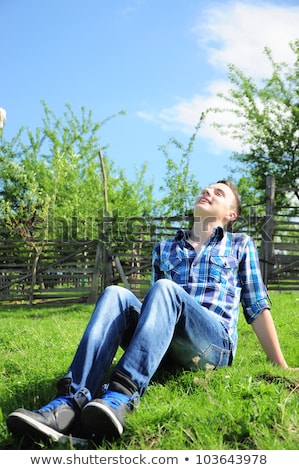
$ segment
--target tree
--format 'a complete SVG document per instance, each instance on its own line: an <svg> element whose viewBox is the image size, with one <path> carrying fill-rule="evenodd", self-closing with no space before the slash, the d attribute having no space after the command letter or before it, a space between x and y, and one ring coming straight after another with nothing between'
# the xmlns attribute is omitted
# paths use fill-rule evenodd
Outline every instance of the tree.
<svg viewBox="0 0 299 470"><path fill-rule="evenodd" d="M13 140L8 142L3 138L0 144L0 214L6 221L31 219L34 213L39 220L44 222L45 236L53 236L60 226L73 224L75 220L85 222L76 227L78 237L91 237L95 234L87 228L92 226L91 219L100 219L104 217L105 205L103 190L103 177L99 155L99 150L103 152L107 177L107 186L111 212L117 210L124 215L144 215L150 211L154 204L152 196L153 184L145 182L146 165L144 164L133 181L128 180L124 170L115 168L113 163L107 156L108 147L101 144L99 133L106 122L115 117L111 116L100 122L94 122L91 111L87 112L83 106L80 117L76 116L70 105L66 105L66 111L59 119L43 102L44 114L42 119L43 125L33 130L21 128Z"/></svg>
<svg viewBox="0 0 299 470"><path fill-rule="evenodd" d="M294 64L290 66L284 63L278 63L273 59L271 50L265 47L265 53L272 66L272 75L258 84L251 78L246 76L243 72L233 65L229 66L229 78L233 86L227 94L219 93L220 97L228 103L230 107L210 109L209 112L219 113L228 112L238 118L230 123L221 124L214 122L214 126L222 133L228 135L240 142L242 146L242 151L233 153L231 159L241 166L237 169L245 175L241 186L244 201L264 201L265 175L271 175L275 177L277 187L298 187L299 146L299 40L289 44L295 56ZM277 194L276 204L282 204L288 201L290 197L294 197L294 192L290 194L282 193ZM299 193L295 191L297 199L299 199ZM237 167L234 165L234 173ZM247 183L243 184L246 178Z"/></svg>
<svg viewBox="0 0 299 470"><path fill-rule="evenodd" d="M160 190L165 192L165 196L161 199L161 206L163 209L163 215L170 216L174 216L187 215L192 208L195 198L198 194L199 190L198 182L194 174L190 173L190 160L193 149L194 143L196 139L198 131L205 117L203 112L197 125L186 146L185 146L175 138L171 137L167 145L160 146L160 149L166 159L166 166L167 164L166 175L164 178L165 184L160 187ZM180 154L180 159L178 163L170 155L169 149L170 145Z"/></svg>

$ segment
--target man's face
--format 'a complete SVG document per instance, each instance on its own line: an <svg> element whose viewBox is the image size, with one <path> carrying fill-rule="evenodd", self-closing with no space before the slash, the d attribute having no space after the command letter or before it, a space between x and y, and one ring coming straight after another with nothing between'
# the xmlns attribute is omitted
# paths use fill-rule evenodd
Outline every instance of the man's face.
<svg viewBox="0 0 299 470"><path fill-rule="evenodd" d="M221 225L225 225L230 221L236 220L237 216L235 206L236 204L235 197L231 189L226 184L220 183L216 183L210 185L202 191L202 192L196 199L194 207L194 217L200 217L202 220L206 219Z"/></svg>

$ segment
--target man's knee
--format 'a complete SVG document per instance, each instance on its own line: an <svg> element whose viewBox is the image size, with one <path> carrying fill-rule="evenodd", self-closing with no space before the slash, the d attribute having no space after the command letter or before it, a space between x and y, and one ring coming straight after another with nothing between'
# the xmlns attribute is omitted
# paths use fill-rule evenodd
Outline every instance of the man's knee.
<svg viewBox="0 0 299 470"><path fill-rule="evenodd" d="M111 286L107 286L104 290L105 293L109 295L124 294L127 289L121 286L115 285L109 285Z"/></svg>
<svg viewBox="0 0 299 470"><path fill-rule="evenodd" d="M174 288L179 285L177 285L173 280L162 278L164 279L161 279L157 280L153 286L154 287L155 287L158 289L170 289Z"/></svg>
<svg viewBox="0 0 299 470"><path fill-rule="evenodd" d="M102 299L102 298L107 300L110 299L115 299L126 300L127 298L131 293L129 290L121 286L115 285L111 285L106 287L100 295L98 299L98 301Z"/></svg>
<svg viewBox="0 0 299 470"><path fill-rule="evenodd" d="M178 284L171 280L162 278L156 281L154 285L152 287L153 291L156 294L160 292L164 295L168 294L171 295L175 294L175 296L180 288Z"/></svg>

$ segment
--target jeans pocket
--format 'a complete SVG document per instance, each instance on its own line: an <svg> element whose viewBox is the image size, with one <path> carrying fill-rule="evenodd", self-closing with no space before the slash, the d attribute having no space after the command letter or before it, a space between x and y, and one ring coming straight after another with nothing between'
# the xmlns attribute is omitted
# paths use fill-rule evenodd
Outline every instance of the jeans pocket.
<svg viewBox="0 0 299 470"><path fill-rule="evenodd" d="M210 344L202 354L194 357L189 365L192 370L199 370L197 369L206 370L214 370L214 369L230 365L231 363L231 351L228 349L222 348L214 344Z"/></svg>

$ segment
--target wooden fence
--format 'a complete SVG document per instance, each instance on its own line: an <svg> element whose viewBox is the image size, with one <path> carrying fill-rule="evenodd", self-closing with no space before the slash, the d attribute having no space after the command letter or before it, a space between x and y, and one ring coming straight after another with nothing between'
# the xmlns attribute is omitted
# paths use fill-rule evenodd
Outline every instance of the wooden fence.
<svg viewBox="0 0 299 470"><path fill-rule="evenodd" d="M270 290L299 290L299 217L298 196L299 190L297 187L289 188L275 188L275 179L271 176L266 177L266 212L262 235L263 240L260 251L260 258L264 281ZM275 206L275 192L286 192L294 194L294 206L284 207Z"/></svg>
<svg viewBox="0 0 299 470"><path fill-rule="evenodd" d="M0 303L19 302L37 303L42 301L77 302L94 303L98 295L108 284L122 284L129 288L141 299L149 288L151 272L151 255L154 244L162 238L173 236L178 228L189 228L192 222L189 217L146 218L132 218L124 220L105 219L101 222L98 239L92 240L73 239L44 240L38 259L35 276L37 277L32 289L33 264L37 253L21 239L11 239L8 230L0 225ZM293 216L288 218L286 208L274 208L274 195L275 191L273 178L267 178L267 184L265 216L240 218L234 230L246 232L254 238L258 246L263 277L269 289L284 290L299 290L299 220L298 207L294 207Z"/></svg>
<svg viewBox="0 0 299 470"><path fill-rule="evenodd" d="M151 271L151 255L154 244L160 239L168 236L172 236L179 227L187 227L190 222L189 218L160 218L156 219L134 218L116 221L107 217L104 222L99 222L99 227L105 227L103 232L99 229L99 236L97 240L77 240L71 239L44 241L36 272L36 282L31 293L32 269L35 256L35 251L22 240L10 239L8 230L0 226L0 302L23 302L59 300L67 302L85 302L94 303L100 291L108 285L121 283L136 293L139 297L143 297L149 286Z"/></svg>

